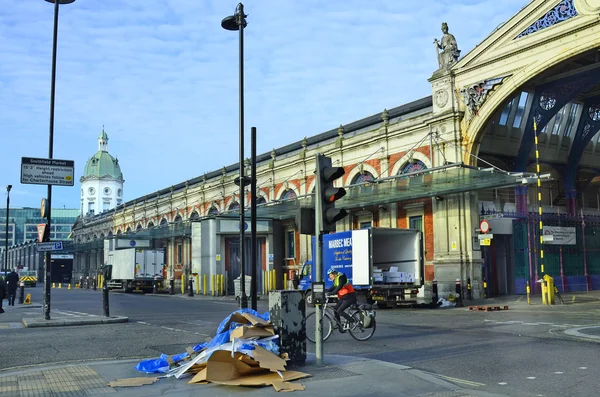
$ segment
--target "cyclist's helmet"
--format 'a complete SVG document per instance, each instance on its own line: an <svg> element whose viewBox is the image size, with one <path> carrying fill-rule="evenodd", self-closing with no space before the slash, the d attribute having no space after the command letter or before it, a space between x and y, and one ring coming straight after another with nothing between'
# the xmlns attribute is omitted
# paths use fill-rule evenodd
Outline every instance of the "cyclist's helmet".
<svg viewBox="0 0 600 397"><path fill-rule="evenodd" d="M333 268L330 268L327 272L328 276L330 274L337 273L337 270Z"/></svg>

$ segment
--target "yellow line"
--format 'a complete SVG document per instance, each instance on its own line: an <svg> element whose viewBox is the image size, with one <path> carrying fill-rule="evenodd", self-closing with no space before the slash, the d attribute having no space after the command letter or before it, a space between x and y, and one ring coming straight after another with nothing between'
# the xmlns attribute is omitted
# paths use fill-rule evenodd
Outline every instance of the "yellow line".
<svg viewBox="0 0 600 397"><path fill-rule="evenodd" d="M461 383L464 384L471 386L485 386L485 384L466 380L463 379L455 378L443 375L436 374L437 377L447 380L457 383Z"/></svg>

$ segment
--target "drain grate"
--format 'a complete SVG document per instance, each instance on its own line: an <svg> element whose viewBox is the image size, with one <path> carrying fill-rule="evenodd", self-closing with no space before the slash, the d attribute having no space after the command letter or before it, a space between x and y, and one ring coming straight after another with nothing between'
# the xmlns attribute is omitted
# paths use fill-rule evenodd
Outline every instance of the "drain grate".
<svg viewBox="0 0 600 397"><path fill-rule="evenodd" d="M312 373L312 377L301 380L304 382L327 380L344 378L356 376L361 374L355 372L336 367L328 367L330 368L325 368L321 370L318 370Z"/></svg>

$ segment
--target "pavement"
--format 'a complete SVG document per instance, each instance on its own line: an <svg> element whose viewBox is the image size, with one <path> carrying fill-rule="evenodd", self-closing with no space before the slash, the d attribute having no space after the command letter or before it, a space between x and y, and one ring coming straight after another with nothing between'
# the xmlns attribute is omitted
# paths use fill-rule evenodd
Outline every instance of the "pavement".
<svg viewBox="0 0 600 397"><path fill-rule="evenodd" d="M262 396L273 396L279 394L272 386L262 387L237 387L212 384L188 384L188 379L163 378L150 385L127 387L109 387L108 382L118 379L143 377L152 378L157 375L141 374L133 368L140 360L118 360L116 361L96 361L73 364L29 368L24 370L0 372L0 393L3 397L90 396L110 393L125 396L158 395L187 396L210 395L216 397L251 395ZM438 397L503 397L503 394L492 394L484 391L458 387L442 377L407 366L389 363L381 361L349 356L331 355L325 356L326 365L316 367L314 355L308 354L306 366L294 369L311 375L311 377L292 382L302 384L306 389L299 394L305 396L339 396L384 397L388 396L401 397L415 397L419 396Z"/></svg>

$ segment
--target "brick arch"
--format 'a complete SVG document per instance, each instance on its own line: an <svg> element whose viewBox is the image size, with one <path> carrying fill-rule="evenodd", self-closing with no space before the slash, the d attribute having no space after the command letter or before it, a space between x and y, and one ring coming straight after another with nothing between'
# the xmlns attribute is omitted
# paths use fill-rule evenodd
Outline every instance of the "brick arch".
<svg viewBox="0 0 600 397"><path fill-rule="evenodd" d="M411 157L410 151L409 151L397 161L392 168L390 175L393 176L397 175L399 171L405 167L409 161ZM427 168L431 168L431 162L428 156L416 150L412 152L412 158L420 161L424 163Z"/></svg>
<svg viewBox="0 0 600 397"><path fill-rule="evenodd" d="M348 185L352 183L352 181L355 177L361 173L366 171L373 175L373 176L376 180L379 176L379 175L378 171L372 166L368 164L364 163L362 165L362 171L360 166L358 165L357 165L350 170L345 176L344 183L344 185Z"/></svg>
<svg viewBox="0 0 600 397"><path fill-rule="evenodd" d="M290 190L294 191L297 197L301 195L298 188L295 184L291 183L290 182L288 188L285 187L285 184L283 184L277 188L276 193L274 197L274 200L280 200L281 197L285 191Z"/></svg>

